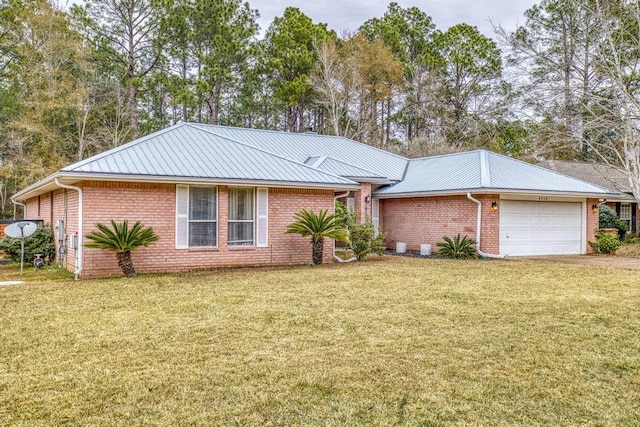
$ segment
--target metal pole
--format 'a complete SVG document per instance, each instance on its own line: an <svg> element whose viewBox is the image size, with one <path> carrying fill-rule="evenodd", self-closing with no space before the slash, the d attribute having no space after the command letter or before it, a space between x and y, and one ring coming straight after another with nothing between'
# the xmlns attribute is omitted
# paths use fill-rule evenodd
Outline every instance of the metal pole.
<svg viewBox="0 0 640 427"><path fill-rule="evenodd" d="M21 261L20 272L20 276L23 276L24 252L24 239L25 241L24 234L24 228L22 227L20 227L21 233Z"/></svg>

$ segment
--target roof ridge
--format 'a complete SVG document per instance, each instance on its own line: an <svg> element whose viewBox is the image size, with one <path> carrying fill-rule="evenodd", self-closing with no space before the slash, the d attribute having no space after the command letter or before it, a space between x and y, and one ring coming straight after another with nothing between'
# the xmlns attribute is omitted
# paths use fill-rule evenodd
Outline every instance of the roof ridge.
<svg viewBox="0 0 640 427"><path fill-rule="evenodd" d="M467 155L473 153L481 152L483 151L488 152L492 152L491 151L483 149L477 149L475 150L465 151L461 152L449 153L430 156L427 156L410 159L408 160L411 161L426 160L430 159L448 157L463 155Z"/></svg>
<svg viewBox="0 0 640 427"><path fill-rule="evenodd" d="M215 128L217 127L226 129L247 130L261 132L274 133L288 135L293 135L307 137L323 137L343 140L353 144L362 145L375 150L406 161L412 160L408 158L381 148L351 139L344 136L334 135L329 135L314 133L311 134L307 133L298 133L283 131L265 129L249 128L245 128L221 125L214 125L203 123L184 122L187 124L206 127Z"/></svg>
<svg viewBox="0 0 640 427"><path fill-rule="evenodd" d="M480 184L482 188L487 188L491 187L491 177L489 163L488 154L486 150L479 150L480 166Z"/></svg>
<svg viewBox="0 0 640 427"><path fill-rule="evenodd" d="M264 153L271 156L303 167L336 178L343 180L348 181L348 183L355 183L355 182L343 177L336 175L330 173L325 171L314 168L302 162L299 162L257 147L223 136L217 134L209 131L209 130L200 128L200 127L187 122L185 125L195 129L201 132L209 134L228 141L232 143L240 145L256 151Z"/></svg>
<svg viewBox="0 0 640 427"><path fill-rule="evenodd" d="M332 160L340 163L366 172L372 174L372 176L374 176L384 178L389 178L376 173L366 168L361 167L345 161L329 156L323 156L324 158L321 163L323 163L327 160Z"/></svg>

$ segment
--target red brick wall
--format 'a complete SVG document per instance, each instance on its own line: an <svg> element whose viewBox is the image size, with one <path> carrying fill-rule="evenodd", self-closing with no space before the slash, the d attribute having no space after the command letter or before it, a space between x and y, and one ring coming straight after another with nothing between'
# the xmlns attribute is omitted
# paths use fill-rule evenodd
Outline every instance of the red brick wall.
<svg viewBox="0 0 640 427"><path fill-rule="evenodd" d="M355 199L354 204L354 211L357 215L358 223L362 223L371 218L371 200L368 204L365 200L367 196L371 197L372 186L371 183L360 183L361 188L357 190L352 193Z"/></svg>
<svg viewBox="0 0 640 427"><path fill-rule="evenodd" d="M68 240L68 235L75 234L77 231L78 216L77 212L78 202L78 195L77 191L64 189L60 189L53 192L44 194L38 197L27 200L27 219L34 219L43 220L45 224L52 227L54 236L54 241L56 248L56 264L60 260L60 256L56 230L57 220L64 220L66 225L65 235ZM68 242L68 251L64 259L64 266L72 272L75 268L75 251L70 248L70 242ZM67 206L66 215L65 214L65 205Z"/></svg>
<svg viewBox="0 0 640 427"><path fill-rule="evenodd" d="M587 242L592 241L596 241L595 235L599 227L599 212L593 212L592 205L598 205L599 201L598 199L587 199L586 205L587 227ZM595 250L587 243L587 253L595 252ZM615 204L613 208L615 211Z"/></svg>
<svg viewBox="0 0 640 427"><path fill-rule="evenodd" d="M445 197L424 197L380 200L380 223L381 231L385 233L388 247L394 249L397 242L406 242L408 250L419 250L422 243L432 244L432 251L437 251L436 243L442 241L443 236L467 235L471 238L476 239L477 211L477 204L463 196L447 196ZM481 239L481 248L484 252L497 254L499 250L499 211L490 211L491 203L495 201L499 203L498 195L479 195L474 197L483 204Z"/></svg>
<svg viewBox="0 0 640 427"><path fill-rule="evenodd" d="M96 222L109 223L111 219L118 221L127 219L132 223L138 220L153 228L160 237L159 241L151 247L138 249L132 255L137 270L142 273L182 271L220 267L259 265L303 264L311 262L311 240L294 234L284 234L286 227L293 219L293 214L303 208L315 211L322 209L333 209L333 190L269 189L269 248L227 248L227 186L218 186L218 248L192 249L175 249L175 185L169 184L103 182L93 181L82 183L84 214L83 222L85 234L93 229ZM85 248L82 277L122 275L115 261L115 254L101 250ZM77 191L67 190L68 218L67 229L70 234L76 230L77 216ZM64 217L63 190L57 190L54 199L54 221ZM331 240L325 240L324 261L331 261L333 244ZM67 258L67 268L73 270L74 254L71 250ZM50 217L34 218L50 223ZM38 202L36 198L26 202L30 205Z"/></svg>

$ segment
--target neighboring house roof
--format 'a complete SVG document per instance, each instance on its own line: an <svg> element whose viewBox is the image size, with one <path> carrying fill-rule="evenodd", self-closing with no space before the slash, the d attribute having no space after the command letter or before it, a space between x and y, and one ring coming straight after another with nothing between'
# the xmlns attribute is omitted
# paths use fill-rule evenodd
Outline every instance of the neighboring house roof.
<svg viewBox="0 0 640 427"><path fill-rule="evenodd" d="M303 163L310 157L326 155L345 163L374 173L379 176L387 178L392 181L399 181L403 179L408 159L398 155L343 137L321 135L314 133L295 133L228 127L215 125L197 124L191 124L212 133L245 144Z"/></svg>
<svg viewBox="0 0 640 427"><path fill-rule="evenodd" d="M388 183L389 181L384 177L373 172L327 156L314 156L306 160L305 164L317 169L336 175L352 179L356 179L360 182L369 182Z"/></svg>
<svg viewBox="0 0 640 427"><path fill-rule="evenodd" d="M538 163L539 166L603 187L612 189L622 193L632 193L627 177L623 171L615 167L606 164L555 160L547 160ZM627 194L622 194L620 198L634 201L635 199Z"/></svg>
<svg viewBox="0 0 640 427"><path fill-rule="evenodd" d="M508 157L484 150L467 152L410 160L404 180L394 185L379 188L374 193L381 197L397 197L413 195L457 194L469 192L526 193L579 194L600 197L618 194L612 190L559 174L555 172Z"/></svg>

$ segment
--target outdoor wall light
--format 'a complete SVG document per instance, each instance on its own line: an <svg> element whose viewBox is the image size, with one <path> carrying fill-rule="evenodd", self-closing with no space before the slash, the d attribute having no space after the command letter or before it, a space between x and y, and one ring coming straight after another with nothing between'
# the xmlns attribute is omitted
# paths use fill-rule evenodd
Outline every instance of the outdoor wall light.
<svg viewBox="0 0 640 427"><path fill-rule="evenodd" d="M370 203L371 199L371 196L369 195L368 194L365 198L365 203L368 203L366 204Z"/></svg>
<svg viewBox="0 0 640 427"><path fill-rule="evenodd" d="M492 202L491 206L491 210L493 211L497 211L498 209L498 205L496 201L495 201L493 202Z"/></svg>
<svg viewBox="0 0 640 427"><path fill-rule="evenodd" d="M596 204L592 204L591 209L592 207L592 211L593 213L597 213L598 211L598 205Z"/></svg>

